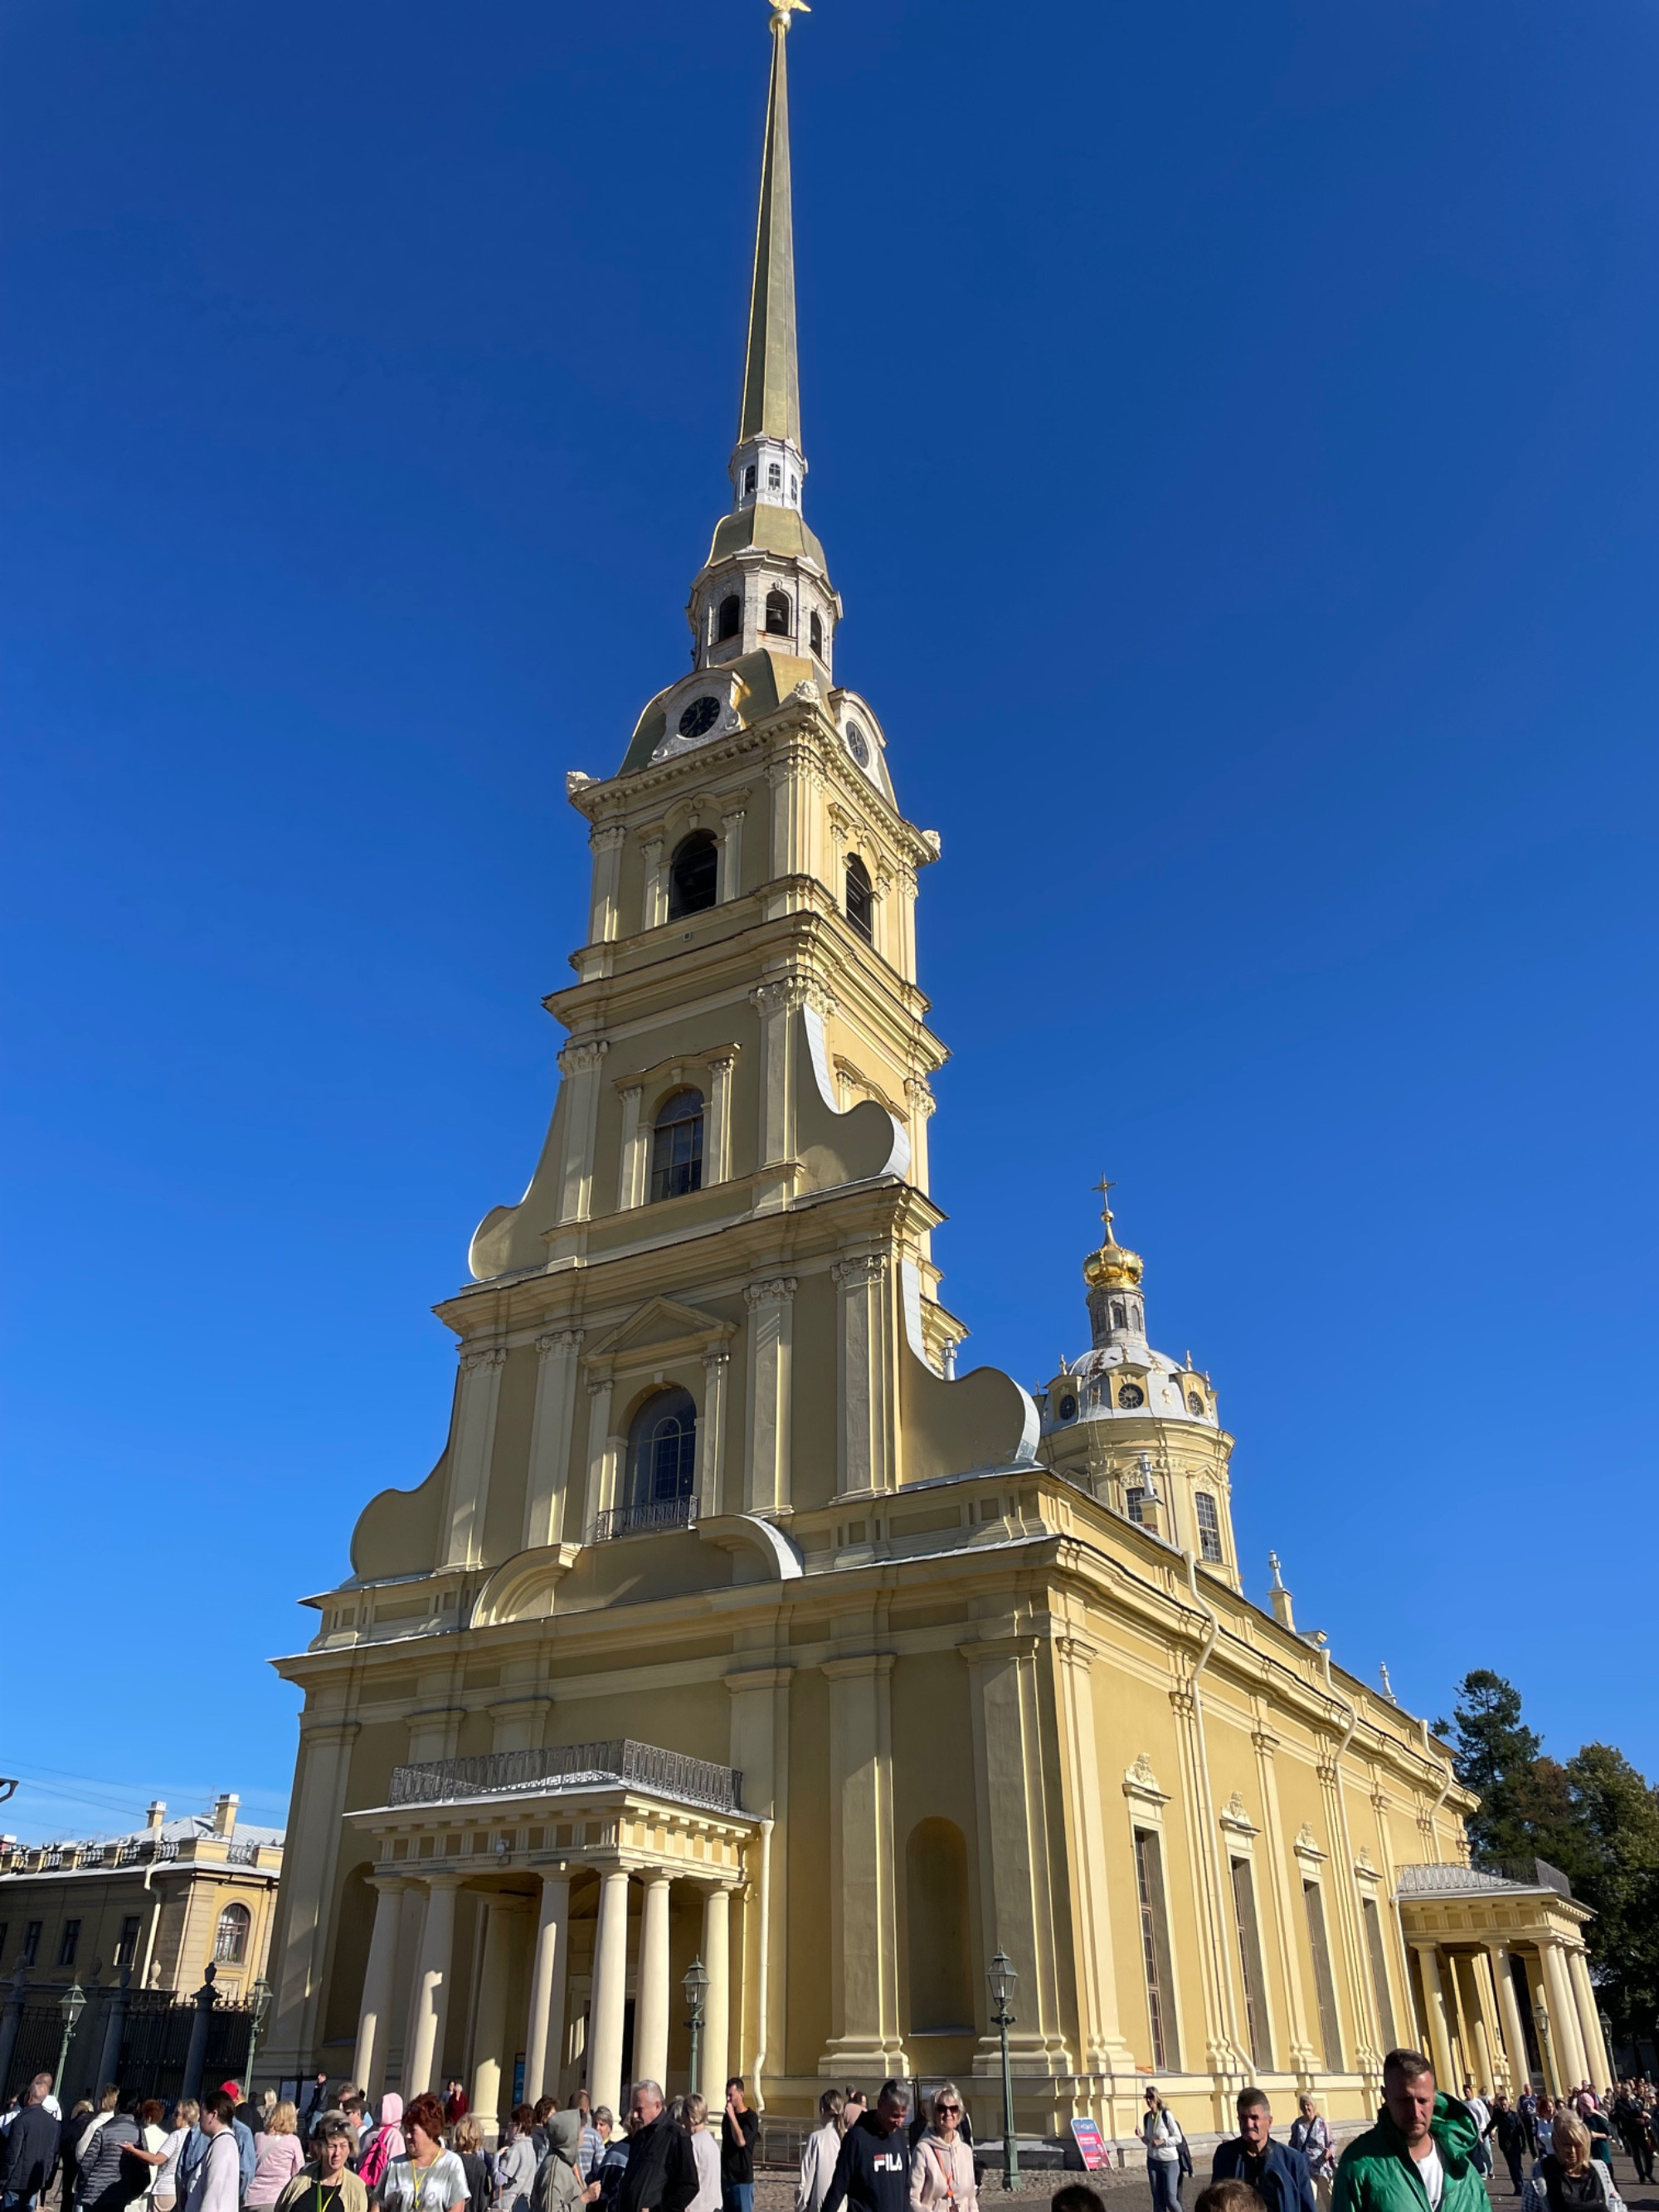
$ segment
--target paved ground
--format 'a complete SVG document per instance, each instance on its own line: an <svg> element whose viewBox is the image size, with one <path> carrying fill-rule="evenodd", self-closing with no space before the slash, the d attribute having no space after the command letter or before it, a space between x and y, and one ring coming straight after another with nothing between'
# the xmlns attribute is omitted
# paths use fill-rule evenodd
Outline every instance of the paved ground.
<svg viewBox="0 0 1659 2212"><path fill-rule="evenodd" d="M763 2169L757 2173L755 2191L755 2212L793 2212L795 2179L793 2172ZM1659 2212L1659 2185L1637 2183L1630 2160L1618 2158L1613 2176L1629 2212ZM1091 2183L1099 2193L1116 2202L1126 2198L1139 2204L1148 2197L1144 2170L1133 2168L1096 2173ZM1062 2182L1085 2178L1079 2174L1050 2172L1024 2175L1022 2196L1035 2203L1045 2201ZM1493 2212L1516 2212L1520 2201L1510 2191L1506 2172L1498 2182L1488 2183ZM982 2185L984 2195L992 2205L1003 2196L999 2171L986 2175ZM1197 2191L1190 2181L1182 2191L1189 2208Z"/></svg>

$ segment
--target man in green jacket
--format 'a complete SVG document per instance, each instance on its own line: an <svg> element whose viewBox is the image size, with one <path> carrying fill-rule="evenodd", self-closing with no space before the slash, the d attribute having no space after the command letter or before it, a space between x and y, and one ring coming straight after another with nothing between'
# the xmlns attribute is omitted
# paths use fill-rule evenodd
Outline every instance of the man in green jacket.
<svg viewBox="0 0 1659 2212"><path fill-rule="evenodd" d="M1462 2103L1437 2090L1431 2061L1420 2052L1399 2048L1388 2054L1383 2069L1384 2106L1374 2127L1347 2145L1338 2168L1331 2212L1488 2212L1489 2202L1483 2178L1473 2160L1480 2134L1474 2118Z"/></svg>

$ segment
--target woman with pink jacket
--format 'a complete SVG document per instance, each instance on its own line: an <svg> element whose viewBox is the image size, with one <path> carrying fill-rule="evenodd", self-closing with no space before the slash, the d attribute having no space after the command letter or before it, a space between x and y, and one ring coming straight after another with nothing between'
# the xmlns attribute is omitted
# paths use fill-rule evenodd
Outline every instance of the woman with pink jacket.
<svg viewBox="0 0 1659 2212"><path fill-rule="evenodd" d="M916 2142L911 2156L910 2203L913 2212L977 2212L976 2182L971 2147L961 2138L962 2100L956 2084L946 2082L935 2093L931 2104L931 2124Z"/></svg>

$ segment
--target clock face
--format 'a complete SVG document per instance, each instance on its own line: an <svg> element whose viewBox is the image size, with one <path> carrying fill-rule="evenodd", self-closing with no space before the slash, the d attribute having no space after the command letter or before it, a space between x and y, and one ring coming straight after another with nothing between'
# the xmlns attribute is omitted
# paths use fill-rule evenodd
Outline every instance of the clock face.
<svg viewBox="0 0 1659 2212"><path fill-rule="evenodd" d="M848 751L860 768L868 769L871 757L869 742L866 734L859 725L850 721L846 727L845 738Z"/></svg>
<svg viewBox="0 0 1659 2212"><path fill-rule="evenodd" d="M1078 1402L1075 1397L1068 1395L1060 1399L1057 1408L1059 1419L1062 1421L1068 1422L1075 1419L1078 1410Z"/></svg>
<svg viewBox="0 0 1659 2212"><path fill-rule="evenodd" d="M682 711L678 726L678 734L683 738L698 738L707 733L719 719L721 709L721 702L714 696L703 696L694 699Z"/></svg>
<svg viewBox="0 0 1659 2212"><path fill-rule="evenodd" d="M1121 1409L1130 1410L1140 1407L1145 1403L1144 1394L1139 1387L1133 1383L1125 1383L1120 1389L1118 1395L1118 1404Z"/></svg>
<svg viewBox="0 0 1659 2212"><path fill-rule="evenodd" d="M1189 1410L1194 1416L1201 1417L1205 1411L1204 1401L1196 1391L1188 1393L1187 1401Z"/></svg>

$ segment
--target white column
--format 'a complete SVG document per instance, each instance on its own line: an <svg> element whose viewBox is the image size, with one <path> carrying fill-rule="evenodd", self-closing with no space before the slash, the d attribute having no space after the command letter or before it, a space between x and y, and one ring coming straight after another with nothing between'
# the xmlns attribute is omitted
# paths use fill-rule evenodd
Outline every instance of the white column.
<svg viewBox="0 0 1659 2212"><path fill-rule="evenodd" d="M1567 1953L1568 1971L1577 2006L1576 2014L1585 2053L1587 2075L1598 2098L1612 2083L1611 2065L1602 2034L1593 1986L1589 1977L1587 1955L1583 1949L1574 1948Z"/></svg>
<svg viewBox="0 0 1659 2212"><path fill-rule="evenodd" d="M592 1973L588 2086L591 2106L605 2105L616 2114L622 2111L622 2057L626 1989L629 1875L617 1869L602 1875Z"/></svg>
<svg viewBox="0 0 1659 2212"><path fill-rule="evenodd" d="M590 832L589 843L594 855L590 926L590 943L610 942L617 937L619 924L619 895L622 848L626 836L623 826L618 823L597 827Z"/></svg>
<svg viewBox="0 0 1659 2212"><path fill-rule="evenodd" d="M918 892L918 880L915 871L906 865L900 869L898 879L899 897L896 910L898 943L894 963L906 980L914 982L916 978L915 908Z"/></svg>
<svg viewBox="0 0 1659 2212"><path fill-rule="evenodd" d="M867 1255L837 1261L831 1270L840 1293L838 1426L838 1489L841 1493L891 1489L897 1483L896 1450L886 1327L887 1263L881 1255Z"/></svg>
<svg viewBox="0 0 1659 2212"><path fill-rule="evenodd" d="M667 915L662 865L663 841L659 836L642 840L641 848L644 863L641 909L640 928L647 931L659 927Z"/></svg>
<svg viewBox="0 0 1659 2212"><path fill-rule="evenodd" d="M586 1495L584 1505L588 1526L582 1534L586 1540L599 1514L607 1510L614 1501L615 1455L613 1441L608 1434L612 1386L610 1376L590 1378L587 1386L589 1401Z"/></svg>
<svg viewBox="0 0 1659 2212"><path fill-rule="evenodd" d="M745 810L740 808L721 814L723 835L720 848L720 869L717 902L729 902L741 896L743 888L742 839Z"/></svg>
<svg viewBox="0 0 1659 2212"><path fill-rule="evenodd" d="M1561 1944L1555 1941L1543 1941L1538 1944L1547 1996L1550 2036L1561 2079L1555 2094L1570 2094L1586 2078L1587 2063L1577 2021L1577 2010Z"/></svg>
<svg viewBox="0 0 1659 2212"><path fill-rule="evenodd" d="M526 2044L525 2100L533 2104L544 2094L558 2094L561 2051L563 2039L568 1960L570 1881L567 1874L544 1871L532 1967Z"/></svg>
<svg viewBox="0 0 1659 2212"><path fill-rule="evenodd" d="M671 1997L670 1976L670 1878L665 1875L651 1875L644 1878L635 2004L633 2061L634 2079L665 2081L667 2069Z"/></svg>
<svg viewBox="0 0 1659 2212"><path fill-rule="evenodd" d="M559 1055L559 1064L568 1086L560 1211L560 1223L589 1219L592 1213L593 1160L599 1099L599 1076L603 1058L609 1048L608 1040L590 1038L568 1045Z"/></svg>
<svg viewBox="0 0 1659 2212"><path fill-rule="evenodd" d="M416 1984L413 2045L407 2075L406 2097L434 2088L444 2062L444 2046L451 1990L455 1897L459 1875L435 1875L430 1878Z"/></svg>
<svg viewBox="0 0 1659 2212"><path fill-rule="evenodd" d="M380 1878L372 1882L378 1893L373 1931L364 1982L351 2081L363 2088L372 2103L382 2093L389 2037L390 2014L397 1968L397 1939L404 1881L396 1878Z"/></svg>
<svg viewBox="0 0 1659 2212"><path fill-rule="evenodd" d="M445 1565L475 1565L481 1555L483 1528L495 1431L501 1378L507 1357L505 1350L498 1346L464 1350L449 1469Z"/></svg>
<svg viewBox="0 0 1659 2212"><path fill-rule="evenodd" d="M1510 2073L1510 2095L1523 2092L1530 2084L1531 2069L1509 1951L1499 1946L1492 1954L1492 1967L1497 1991L1499 2019Z"/></svg>
<svg viewBox="0 0 1659 2212"><path fill-rule="evenodd" d="M708 1978L700 2057L702 2075L701 2089L711 2112L723 2108L725 2083L729 2068L730 1976L729 1892L721 1887L706 1893L702 1956Z"/></svg>
<svg viewBox="0 0 1659 2212"><path fill-rule="evenodd" d="M617 1200L618 1211L633 1209L644 1203L649 1133L641 1128L641 1085L629 1084L619 1090L623 1116Z"/></svg>
<svg viewBox="0 0 1659 2212"><path fill-rule="evenodd" d="M508 1984L513 1956L522 1915L517 1900L497 1897L489 1900L478 1990L471 2097L471 2112L489 2134L497 2131L507 2116L502 2096L503 2081L506 2086L506 2105L510 2107L511 2068L507 2050Z"/></svg>
<svg viewBox="0 0 1659 2212"><path fill-rule="evenodd" d="M1437 2084L1451 2095L1461 2095L1462 2084L1455 2077L1442 1978L1437 1946L1429 1941L1413 1944L1419 1956L1427 2018L1429 2054L1434 2064Z"/></svg>
<svg viewBox="0 0 1659 2212"><path fill-rule="evenodd" d="M568 1486L579 1355L585 1332L573 1329L548 1333L537 1340L538 1366L530 1449L524 1540L526 1549L556 1544L561 1540Z"/></svg>
<svg viewBox="0 0 1659 2212"><path fill-rule="evenodd" d="M699 1428L698 1516L709 1519L720 1511L730 1354L722 1348L705 1353L703 1363L705 1379L704 1405Z"/></svg>
<svg viewBox="0 0 1659 2212"><path fill-rule="evenodd" d="M748 1309L748 1418L749 1459L745 1474L744 1511L763 1513L787 1503L789 1498L793 1309L797 1278L785 1275L749 1285L744 1293Z"/></svg>
<svg viewBox="0 0 1659 2212"><path fill-rule="evenodd" d="M706 1116L703 1176L704 1185L724 1182L732 1177L732 1096L735 1053L727 1052L709 1058L710 1090Z"/></svg>

